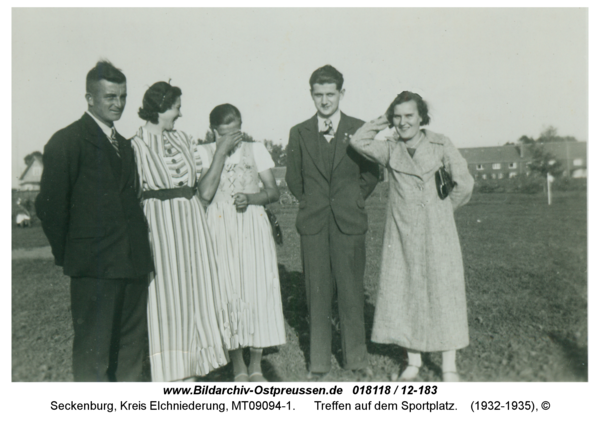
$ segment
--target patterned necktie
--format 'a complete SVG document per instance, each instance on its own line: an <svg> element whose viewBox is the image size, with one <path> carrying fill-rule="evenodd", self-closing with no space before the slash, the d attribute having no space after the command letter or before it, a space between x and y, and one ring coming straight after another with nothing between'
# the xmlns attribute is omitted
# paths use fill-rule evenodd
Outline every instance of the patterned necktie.
<svg viewBox="0 0 600 421"><path fill-rule="evenodd" d="M109 139L111 144L114 148L116 152L118 157L120 158L119 147L119 145L116 134L117 134L116 130L113 125L113 127L111 129L111 135Z"/></svg>
<svg viewBox="0 0 600 421"><path fill-rule="evenodd" d="M323 127L320 132L325 135L334 136L335 133L334 133L332 121L330 119L326 119L323 123Z"/></svg>

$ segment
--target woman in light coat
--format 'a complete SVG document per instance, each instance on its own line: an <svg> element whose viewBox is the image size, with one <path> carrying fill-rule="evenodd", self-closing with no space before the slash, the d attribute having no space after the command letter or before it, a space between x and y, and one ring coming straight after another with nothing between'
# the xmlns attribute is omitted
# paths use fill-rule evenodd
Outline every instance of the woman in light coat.
<svg viewBox="0 0 600 421"><path fill-rule="evenodd" d="M459 381L455 360L455 351L469 344L464 276L462 256L454 218L454 210L468 202L471 196L474 182L465 160L447 137L421 128L430 122L427 105L420 95L405 90L393 100L385 116L361 126L349 143L363 156L387 167L390 176L389 194L379 286L372 337L374 342L400 345L408 351L408 365L398 380L406 381L416 379L421 365L421 352L442 351L444 381ZM443 165L451 177L455 188L443 200L437 192L435 174ZM393 135L385 141L375 140L375 134L389 126L393 128Z"/></svg>

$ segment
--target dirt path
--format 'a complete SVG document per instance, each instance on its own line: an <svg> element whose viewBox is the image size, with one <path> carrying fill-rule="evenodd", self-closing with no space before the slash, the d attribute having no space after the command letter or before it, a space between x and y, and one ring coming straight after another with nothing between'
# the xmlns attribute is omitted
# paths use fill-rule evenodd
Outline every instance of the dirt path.
<svg viewBox="0 0 600 421"><path fill-rule="evenodd" d="M53 259L53 255L52 255L50 246L44 246L46 247L41 247L29 249L16 249L12 250L12 260L21 259Z"/></svg>

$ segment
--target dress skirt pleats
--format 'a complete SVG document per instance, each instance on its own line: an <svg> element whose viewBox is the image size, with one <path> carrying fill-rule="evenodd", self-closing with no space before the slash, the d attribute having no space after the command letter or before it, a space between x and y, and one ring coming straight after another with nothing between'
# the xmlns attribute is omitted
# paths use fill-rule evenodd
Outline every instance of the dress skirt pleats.
<svg viewBox="0 0 600 421"><path fill-rule="evenodd" d="M151 241L156 267L155 277L150 284L148 312L151 362L153 381L165 381L181 379L195 375L204 375L216 368L227 363L218 327L214 293L211 282L216 270L202 207L197 197L190 200L181 198L164 201L153 199L147 200L144 207L150 226Z"/></svg>
<svg viewBox="0 0 600 421"><path fill-rule="evenodd" d="M228 300L223 319L230 321L226 328L225 346L229 349L250 346L260 348L278 345L285 343L285 333L282 310L276 250L269 221L263 207L251 205L243 212L237 212L233 203L220 202L209 205L207 212L207 218L211 231L221 283Z"/></svg>

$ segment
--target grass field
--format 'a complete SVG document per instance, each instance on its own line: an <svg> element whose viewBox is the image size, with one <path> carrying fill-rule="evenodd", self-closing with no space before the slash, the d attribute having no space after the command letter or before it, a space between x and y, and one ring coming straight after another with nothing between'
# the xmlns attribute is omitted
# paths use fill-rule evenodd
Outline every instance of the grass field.
<svg viewBox="0 0 600 421"><path fill-rule="evenodd" d="M544 195L504 194L476 194L468 205L457 211L456 218L463 251L467 289L470 337L470 346L457 353L458 368L464 381L588 381L587 286L587 221L585 192L555 194L553 206L548 206ZM72 328L69 310L69 279L49 260L12 260L12 381L72 381L71 365ZM274 209L284 232L284 246L277 246L287 335L287 345L266 350L263 365L266 377L272 381L304 381L308 351L308 325L303 278L301 269L299 237L294 228L296 208L274 205ZM378 278L386 200L385 186L380 186L366 204L371 225L367 237L367 264L365 278L367 335L370 336ZM368 342L369 361L376 381L388 381L392 372L403 369L406 356L401 348ZM39 226L29 229L13 229L13 248L47 245ZM335 327L333 369L326 381L359 381L353 373L340 368L341 352L339 333ZM425 353L420 377L421 381L441 381L441 355ZM204 379L211 381L229 381L232 369L228 366L215 371Z"/></svg>

